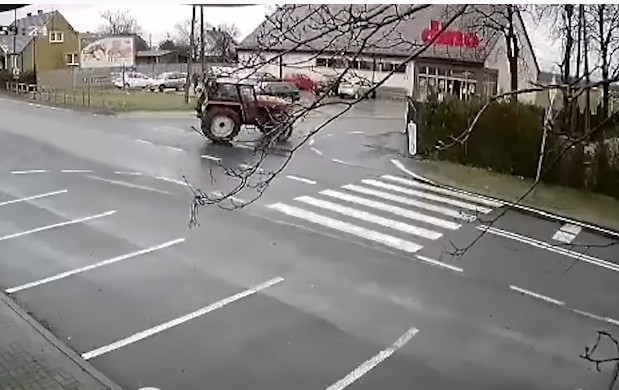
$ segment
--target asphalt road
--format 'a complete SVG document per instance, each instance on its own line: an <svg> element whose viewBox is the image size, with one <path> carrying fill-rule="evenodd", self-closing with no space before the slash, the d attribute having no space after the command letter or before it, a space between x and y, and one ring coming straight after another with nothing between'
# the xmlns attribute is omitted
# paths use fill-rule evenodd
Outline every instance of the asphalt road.
<svg viewBox="0 0 619 390"><path fill-rule="evenodd" d="M194 119L106 117L41 108L2 99L0 131L0 286L68 345L126 389L322 389L604 389L611 373L607 366L599 373L579 356L594 339L597 328L619 333L619 261L613 239L583 228L569 244L552 239L564 223L507 210L503 205L417 182L393 165L393 158L413 166L403 158L402 118L387 118L398 110L368 101L322 131L300 149L264 194L248 206L230 212L214 205L199 210L200 227L188 228L191 195L182 178L208 193L233 189L237 181L221 170L256 162L250 146L260 135L245 131L233 147L214 146L189 129ZM267 171L280 168L298 138L319 124L324 113L299 124L297 139L273 152L259 166ZM254 199L258 192L247 188L234 196L238 204ZM483 225L493 227L482 235ZM260 180L260 172L249 179Z"/></svg>

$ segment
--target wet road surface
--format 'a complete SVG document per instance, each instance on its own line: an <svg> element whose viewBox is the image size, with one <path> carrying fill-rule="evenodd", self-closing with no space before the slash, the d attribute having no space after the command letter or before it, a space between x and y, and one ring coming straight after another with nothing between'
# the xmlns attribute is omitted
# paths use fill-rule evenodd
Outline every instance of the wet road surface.
<svg viewBox="0 0 619 390"><path fill-rule="evenodd" d="M579 356L594 339L597 328L619 332L619 267L615 239L584 228L569 238L554 236L566 224L507 210L501 203L414 181L390 162L402 158L404 142L394 104L382 110L379 102L367 102L320 132L299 150L262 196L244 208L230 212L214 206L199 210L200 227L188 229L191 195L183 180L207 192L231 190L237 183L221 169L256 164L251 146L260 134L245 131L233 147L214 146L189 128L197 122L191 118L128 118L99 116L46 109L2 99L0 134L0 286L76 351L124 388L195 389L377 389L590 389L603 388L611 372L599 373ZM320 114L299 124L297 138L275 150L259 166L267 171L280 169L297 140L320 123ZM238 204L254 199L258 192L247 188L234 196ZM250 179L261 180L259 171Z"/></svg>

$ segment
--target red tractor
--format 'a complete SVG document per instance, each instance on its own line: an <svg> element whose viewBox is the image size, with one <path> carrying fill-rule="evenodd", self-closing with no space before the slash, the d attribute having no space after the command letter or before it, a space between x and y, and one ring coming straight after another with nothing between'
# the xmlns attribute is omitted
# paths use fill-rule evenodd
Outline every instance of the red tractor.
<svg viewBox="0 0 619 390"><path fill-rule="evenodd" d="M271 96L257 95L255 85L249 82L231 79L213 79L206 83L205 90L201 93L196 109L197 115L201 120L201 129L204 135L214 142L229 143L239 132L242 125L253 125L258 127L262 133L273 137L280 142L286 141L292 135L292 125L291 121L293 104L281 98Z"/></svg>

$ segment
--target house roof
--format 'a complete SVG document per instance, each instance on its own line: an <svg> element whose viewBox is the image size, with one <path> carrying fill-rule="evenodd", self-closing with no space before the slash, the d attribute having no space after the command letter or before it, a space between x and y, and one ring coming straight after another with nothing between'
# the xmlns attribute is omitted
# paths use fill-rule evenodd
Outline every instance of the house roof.
<svg viewBox="0 0 619 390"><path fill-rule="evenodd" d="M447 20L447 10L445 6L435 5L424 8L417 5L369 5L365 4L343 5L329 5L313 4L280 7L239 44L238 50L255 51L283 51L337 53L357 53L361 51L369 55L407 57L424 46L421 33L430 26L430 20ZM443 45L432 45L419 57L447 59L470 62L483 63L496 39L495 35L481 36L483 48L456 47ZM350 28L351 16L369 20L368 27ZM466 30L466 15L453 22L449 29ZM330 29L339 23L343 26L339 31L325 31L325 24ZM407 17L398 16L406 13L410 13L411 9L419 9ZM376 29L377 24L382 27Z"/></svg>
<svg viewBox="0 0 619 390"><path fill-rule="evenodd" d="M34 37L28 35L28 32L31 27L39 27L48 26L49 22L53 23L54 18L59 16L62 17L59 11L56 10L51 12L43 12L33 13L30 15L19 19L11 23L11 26L17 25L18 31L18 35L14 36L0 36L0 45L8 47L10 52L13 52L13 43L15 37L15 52L19 53L23 51L24 49L33 38ZM21 31L26 31L24 36Z"/></svg>

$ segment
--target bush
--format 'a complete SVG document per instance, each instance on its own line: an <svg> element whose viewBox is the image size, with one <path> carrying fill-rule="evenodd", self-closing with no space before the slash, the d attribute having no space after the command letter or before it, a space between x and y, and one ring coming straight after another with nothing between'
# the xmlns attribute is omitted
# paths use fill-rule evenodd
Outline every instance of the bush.
<svg viewBox="0 0 619 390"><path fill-rule="evenodd" d="M538 107L519 103L503 102L492 102L479 120L466 142L442 149L441 145L449 144L466 130L483 104L479 100L465 101L453 98L447 98L442 103L433 98L427 103L418 107L419 138L421 152L436 158L489 169L500 172L531 177L535 175L538 154L542 133L543 110Z"/></svg>

